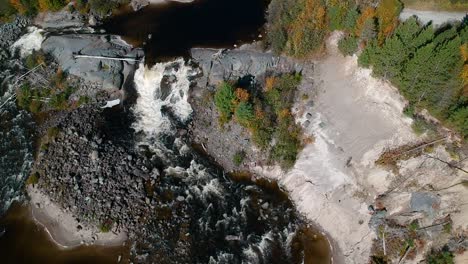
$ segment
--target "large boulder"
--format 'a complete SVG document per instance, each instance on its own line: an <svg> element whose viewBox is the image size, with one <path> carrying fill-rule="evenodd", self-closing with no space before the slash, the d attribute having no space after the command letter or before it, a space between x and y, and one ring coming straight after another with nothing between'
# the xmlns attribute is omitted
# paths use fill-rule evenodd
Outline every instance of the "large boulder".
<svg viewBox="0 0 468 264"><path fill-rule="evenodd" d="M114 60L94 58L75 58L74 55L83 55L113 57L135 57L139 54L139 50L134 50L129 46L123 44L118 38L107 35L91 35L69 34L71 35L52 36L46 39L42 44L42 49L46 52L51 54L57 61L62 69L70 74L83 78L87 81L101 85L105 89L120 89L124 77L122 72L125 62Z"/></svg>
<svg viewBox="0 0 468 264"><path fill-rule="evenodd" d="M303 67L299 64L288 58L276 56L274 54L251 50L242 50L238 49L234 50L207 49L203 48L193 48L191 51L191 56L194 62L197 63L203 72L203 77L200 78L199 83L205 83L209 85L216 85L223 80L237 78L250 75L260 78L268 72L282 73L301 72Z"/></svg>

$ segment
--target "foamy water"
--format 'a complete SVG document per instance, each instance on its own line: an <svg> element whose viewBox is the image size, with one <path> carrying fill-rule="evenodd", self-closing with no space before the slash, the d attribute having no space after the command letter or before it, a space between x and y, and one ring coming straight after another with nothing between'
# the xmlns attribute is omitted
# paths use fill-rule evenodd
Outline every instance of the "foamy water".
<svg viewBox="0 0 468 264"><path fill-rule="evenodd" d="M28 27L28 32L30 33L25 34L19 39L11 46L11 51L13 52L18 49L20 50L20 54L23 58L29 55L34 51L40 50L41 49L41 45L44 40L44 36L41 34L45 31L36 27Z"/></svg>
<svg viewBox="0 0 468 264"><path fill-rule="evenodd" d="M176 117L182 122L186 122L192 113L192 109L188 101L188 94L190 86L189 76L193 73L191 67L186 66L183 59L178 59L172 62L159 63L150 68L141 63L134 77L135 86L139 96L133 110L138 120L134 123L133 128L138 132L144 132L148 138L154 137L162 133L173 134L173 127L170 120L161 110L165 107L169 108ZM163 98L163 92L161 84L165 76L174 80L169 84L170 88L169 96Z"/></svg>

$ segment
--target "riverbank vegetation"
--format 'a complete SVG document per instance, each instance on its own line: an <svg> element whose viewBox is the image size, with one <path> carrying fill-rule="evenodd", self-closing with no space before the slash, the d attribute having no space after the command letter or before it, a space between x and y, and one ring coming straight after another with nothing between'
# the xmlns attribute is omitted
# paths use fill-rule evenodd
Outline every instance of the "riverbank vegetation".
<svg viewBox="0 0 468 264"><path fill-rule="evenodd" d="M80 12L85 13L92 12L97 15L102 16L108 15L111 12L122 5L127 4L131 1L127 0L73 0L75 1L65 0L0 0L0 22L10 19L13 15L18 13L27 16L34 16L41 12L51 11L54 12L61 10L71 2L72 2L71 10L77 10Z"/></svg>
<svg viewBox="0 0 468 264"><path fill-rule="evenodd" d="M323 50L325 35L334 30L341 30L346 34L338 43L339 50L345 55L351 55L358 52L360 66L372 69L375 76L389 81L400 90L402 94L409 102L409 107L414 114L425 108L445 125L455 130L464 138L468 137L468 22L434 28L431 24L423 25L414 17L402 23L399 22L399 15L403 8L403 3L398 0L383 0L376 6L365 1L351 1L293 0L272 0L268 21L268 43L274 52L301 58L312 56ZM455 6L462 4L455 0L449 3ZM407 4L414 1L402 1Z"/></svg>
<svg viewBox="0 0 468 264"><path fill-rule="evenodd" d="M295 90L301 79L300 75L288 74L279 76L271 76L266 79L266 83L263 89L259 89L256 85L244 85L250 81L241 80L237 82L223 82L218 88L214 96L214 101L219 113L219 122L221 126L233 120L243 127L249 130L252 140L259 148L269 151L271 160L279 164L284 168L290 168L294 163L301 146L301 129L295 122L290 110L293 103ZM238 156L234 160L241 160Z"/></svg>
<svg viewBox="0 0 468 264"><path fill-rule="evenodd" d="M461 136L466 138L468 134L468 29L467 24L453 25L448 25L435 29L431 24L425 25L420 24L416 18L411 18L397 26L381 43L378 38L371 39L365 43L362 52L359 56L359 64L364 67L372 68L374 75L387 80L397 87L405 98L409 101L408 112L414 113L419 110L426 109L443 123L459 132Z"/></svg>
<svg viewBox="0 0 468 264"><path fill-rule="evenodd" d="M78 106L87 102L87 98L81 97L75 102L70 102L70 97L77 90L68 83L65 73L59 68L54 72L44 72L45 75L41 77L41 80L47 80L47 83L28 80L20 84L16 91L17 103L19 107L32 113L36 114L53 110L66 110L72 107ZM33 69L42 64L46 63L47 59L44 53L38 52L34 52L25 59L25 64L28 69Z"/></svg>

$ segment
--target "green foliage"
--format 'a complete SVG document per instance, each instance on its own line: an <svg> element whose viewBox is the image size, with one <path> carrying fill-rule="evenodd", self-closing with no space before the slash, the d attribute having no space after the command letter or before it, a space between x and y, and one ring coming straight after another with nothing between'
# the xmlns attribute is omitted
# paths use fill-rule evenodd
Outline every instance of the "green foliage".
<svg viewBox="0 0 468 264"><path fill-rule="evenodd" d="M358 47L358 40L356 37L352 36L346 36L339 41L338 46L339 49L343 55L349 56L353 54L357 51Z"/></svg>
<svg viewBox="0 0 468 264"><path fill-rule="evenodd" d="M236 166L240 166L244 160L246 156L246 153L243 151L238 151L238 153L237 151L233 157L233 162Z"/></svg>
<svg viewBox="0 0 468 264"><path fill-rule="evenodd" d="M433 251L428 255L426 259L428 264L453 264L454 262L454 255L446 248L443 249L439 251Z"/></svg>
<svg viewBox="0 0 468 264"><path fill-rule="evenodd" d="M99 230L103 233L107 233L111 231L112 230L113 222L112 220L108 220L104 221L99 227Z"/></svg>
<svg viewBox="0 0 468 264"><path fill-rule="evenodd" d="M328 12L327 13L329 20L329 24L330 30L339 30L343 28L343 21L346 10L345 10L344 6L340 5L335 5L337 6L332 6L328 8Z"/></svg>
<svg viewBox="0 0 468 264"><path fill-rule="evenodd" d="M45 54L41 51L36 51L34 50L30 55L26 57L25 61L25 65L28 69L32 69L40 64L45 63L46 59Z"/></svg>
<svg viewBox="0 0 468 264"><path fill-rule="evenodd" d="M375 41L371 42L363 51L358 60L359 64L364 67L372 67L374 75L385 78L393 83L410 102L411 107L427 108L431 114L440 119L447 122L455 128L464 136L468 135L466 120L466 102L459 97L463 85L461 77L464 63L460 50L467 25L463 23L460 27L448 26L435 31L431 25L421 26L415 18L411 18L398 26L390 37L386 39L380 47ZM416 123L416 131L418 128L419 123Z"/></svg>
<svg viewBox="0 0 468 264"><path fill-rule="evenodd" d="M49 141L53 141L58 135L60 131L58 127L50 127L47 131L48 142Z"/></svg>
<svg viewBox="0 0 468 264"><path fill-rule="evenodd" d="M232 116L234 108L234 101L236 98L234 91L234 89L232 85L226 82L223 82L217 90L214 96L214 101L217 108L220 113L220 118L224 121L229 121Z"/></svg>
<svg viewBox="0 0 468 264"><path fill-rule="evenodd" d="M328 31L328 25L326 17L327 12L324 0L273 0L270 5L268 20L267 42L275 53L279 54L284 52L291 56L300 57L307 56L319 50L323 45L324 38ZM341 12L339 7L336 12Z"/></svg>
<svg viewBox="0 0 468 264"><path fill-rule="evenodd" d="M240 84L234 85L226 82L222 83L215 93L214 102L220 114L221 118L226 117L219 122L224 122L234 116L237 123L246 128L251 132L253 142L262 149L267 150L271 147L273 138L275 143L270 152L270 159L278 163L284 168L290 168L294 163L301 147L301 143L300 139L301 131L290 112L293 103L295 91L301 80L301 76L296 74L285 74L278 77L267 77L267 84L263 93L259 90L239 102L233 87ZM239 152L233 158L234 163L238 165L242 163L243 157ZM256 89L254 86L249 89Z"/></svg>
<svg viewBox="0 0 468 264"><path fill-rule="evenodd" d="M297 74L295 75L287 74L278 78L274 86L269 90L265 92L265 98L267 103L272 106L274 110L277 115L279 114L281 110L286 109L290 109L292 105L293 95L294 97L295 88L300 84L301 76Z"/></svg>
<svg viewBox="0 0 468 264"><path fill-rule="evenodd" d="M21 4L17 7L20 7L18 11L23 14L27 16L34 16L38 13L39 9L39 7L38 0L18 0L14 2L18 2Z"/></svg>
<svg viewBox="0 0 468 264"><path fill-rule="evenodd" d="M90 102L90 98L87 96L80 96L78 102L78 106L84 105L89 103Z"/></svg>
<svg viewBox="0 0 468 264"><path fill-rule="evenodd" d="M0 0L0 22L5 22L10 21L13 15L17 13L17 10L10 4L9 0Z"/></svg>
<svg viewBox="0 0 468 264"><path fill-rule="evenodd" d="M25 109L29 109L29 106L32 100L32 95L31 88L28 83L25 85L21 86L18 90L16 94L17 98L17 103L20 108Z"/></svg>
<svg viewBox="0 0 468 264"><path fill-rule="evenodd" d="M374 39L377 35L377 21L373 18L368 18L364 23L362 31L360 36L361 40L365 41L366 42Z"/></svg>
<svg viewBox="0 0 468 264"><path fill-rule="evenodd" d="M275 136L277 141L272 150L271 154L271 158L276 161L278 161L283 168L289 168L293 166L296 160L298 154L301 148L301 143L299 137L301 132L299 126L295 124L294 120L292 116L288 116L287 118L280 119L278 127Z"/></svg>
<svg viewBox="0 0 468 264"><path fill-rule="evenodd" d="M120 5L129 3L129 0L110 1L108 0L89 0L89 6L91 10L91 11L100 16L105 16L107 15L115 9L119 7ZM79 6L83 6L83 3L80 3Z"/></svg>
<svg viewBox="0 0 468 264"><path fill-rule="evenodd" d="M347 12L342 23L343 29L344 29L350 32L354 30L356 23L357 20L359 16L359 11L357 7L355 6L348 8Z"/></svg>
<svg viewBox="0 0 468 264"><path fill-rule="evenodd" d="M252 105L247 102L240 102L235 111L235 117L237 122L241 125L245 127L249 127L250 124L254 118L254 114L253 110Z"/></svg>
<svg viewBox="0 0 468 264"><path fill-rule="evenodd" d="M66 6L67 2L66 0L39 0L40 6L43 9L53 11L58 11L62 9L62 8Z"/></svg>
<svg viewBox="0 0 468 264"><path fill-rule="evenodd" d="M38 183L39 181L40 176L39 173L35 172L30 175L26 181L26 185L34 185Z"/></svg>
<svg viewBox="0 0 468 264"><path fill-rule="evenodd" d="M468 135L468 106L467 106L460 108L456 109L452 114L451 112L450 118L449 120L454 127L465 137L467 137Z"/></svg>

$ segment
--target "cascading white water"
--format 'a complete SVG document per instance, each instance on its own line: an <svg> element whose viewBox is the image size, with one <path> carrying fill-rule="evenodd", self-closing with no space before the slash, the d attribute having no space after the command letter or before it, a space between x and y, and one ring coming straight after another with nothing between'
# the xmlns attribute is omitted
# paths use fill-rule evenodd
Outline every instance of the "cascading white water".
<svg viewBox="0 0 468 264"><path fill-rule="evenodd" d="M162 133L173 134L171 122L168 117L163 114L162 109L164 107L170 108L172 112L180 121L185 122L191 115L192 109L188 101L188 94L190 86L189 76L192 74L192 68L186 65L182 58L171 62L163 63L159 63L150 68L141 63L134 76L135 87L139 95L133 110L138 120L133 124L133 128L138 132L144 132L149 139ZM163 91L162 84L164 76L170 80L169 84L169 91Z"/></svg>
<svg viewBox="0 0 468 264"><path fill-rule="evenodd" d="M28 27L28 33L25 34L19 39L11 46L11 50L13 53L16 49L20 49L20 54L23 58L29 55L35 50L37 50L36 51L41 49L41 45L44 39L44 37L42 34L43 30L36 27Z"/></svg>

